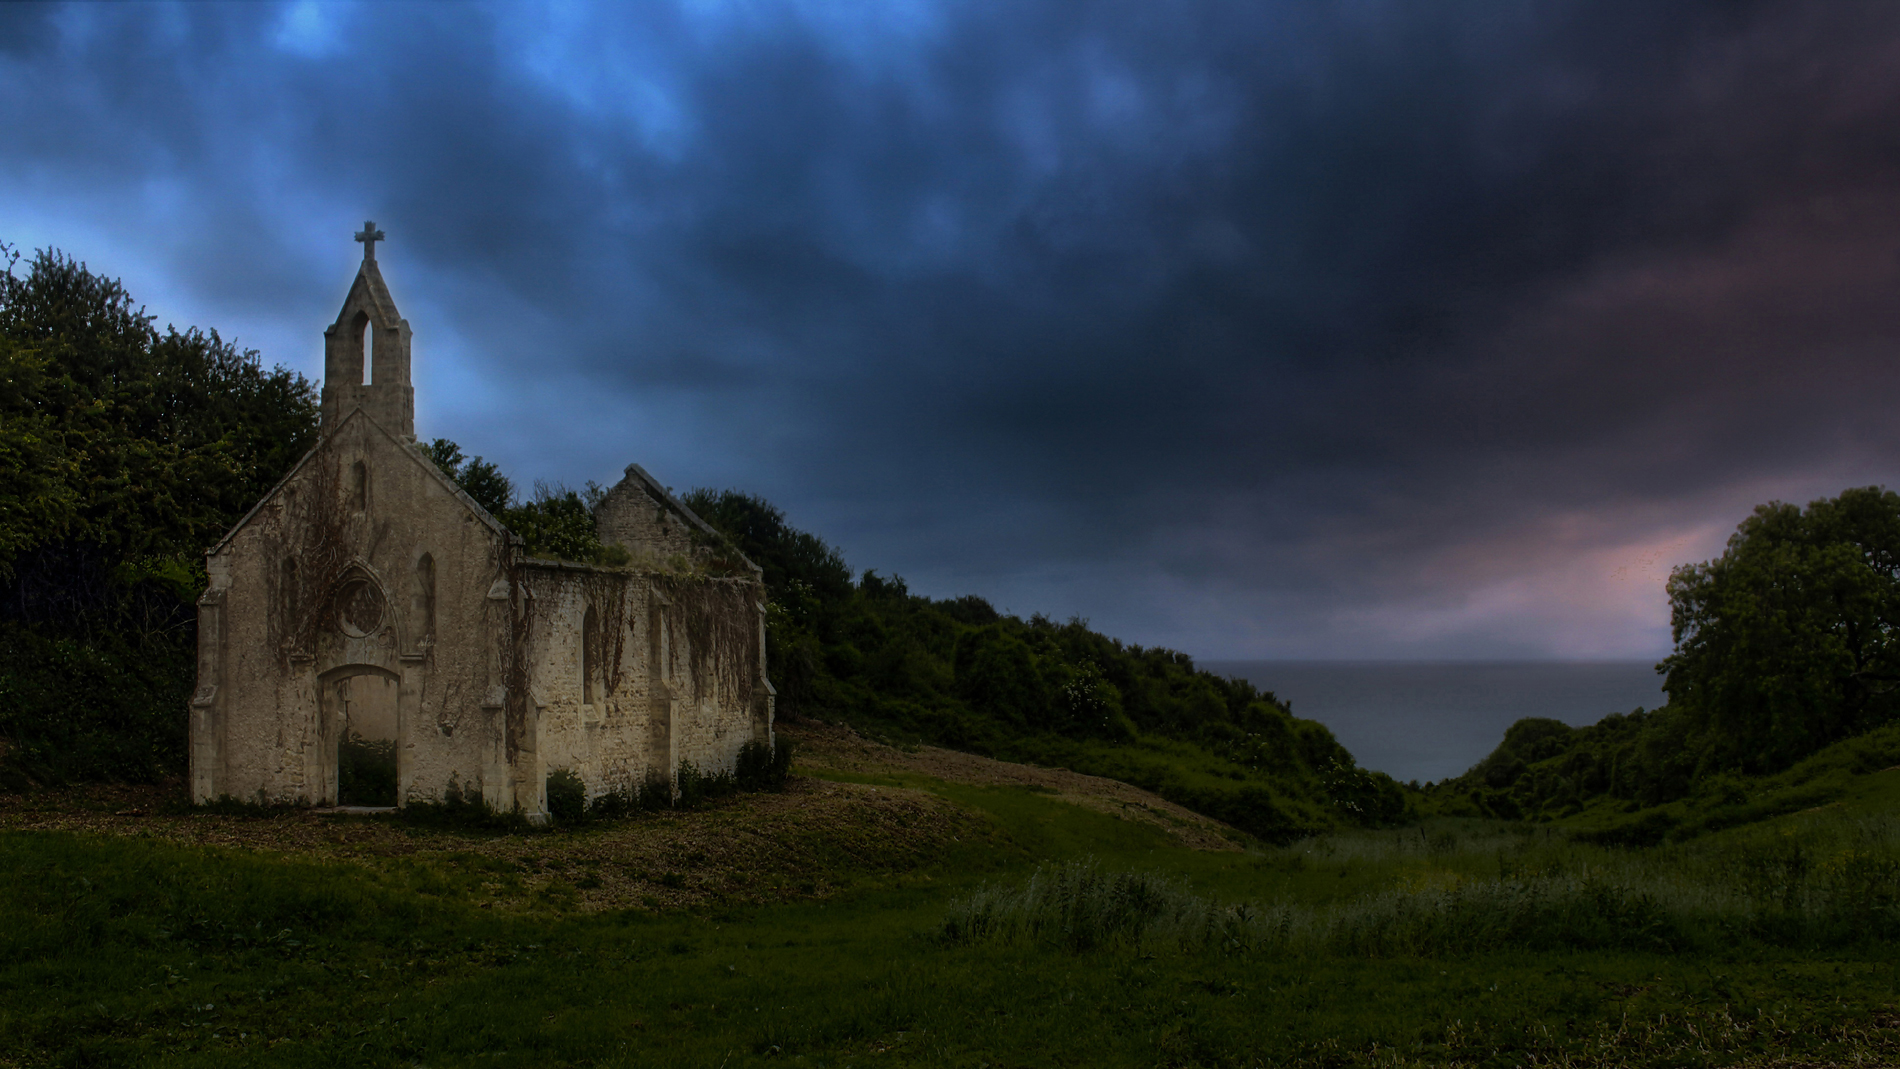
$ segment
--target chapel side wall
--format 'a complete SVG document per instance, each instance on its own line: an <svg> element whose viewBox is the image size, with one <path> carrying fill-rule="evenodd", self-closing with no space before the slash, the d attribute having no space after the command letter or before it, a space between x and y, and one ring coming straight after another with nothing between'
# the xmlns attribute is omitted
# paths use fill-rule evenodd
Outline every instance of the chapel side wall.
<svg viewBox="0 0 1900 1069"><path fill-rule="evenodd" d="M763 680L757 631L761 583L746 579L710 579L672 585L672 605L667 615L669 665L664 666L674 683L674 748L676 761L689 761L704 773L733 772L739 750L749 741L771 742L769 721L761 724L755 714Z"/></svg>
<svg viewBox="0 0 1900 1069"><path fill-rule="evenodd" d="M217 747L222 757L216 774L196 789L194 801L205 802L224 797L267 804L321 802L322 785L304 757L320 745L313 672L284 658L277 627L278 577L270 574L262 548L271 544L283 512L279 503L228 545L213 570L224 574L226 585L221 589L223 641L218 695L221 723Z"/></svg>
<svg viewBox="0 0 1900 1069"><path fill-rule="evenodd" d="M761 587L750 580L702 580L679 582L648 574L561 572L551 567L533 569L536 612L534 654L540 749L546 771L569 769L581 776L591 798L641 783L650 772L670 779L683 759L708 773L732 772L740 747L756 738L770 742L770 717L760 718L761 678L756 614ZM582 638L588 605L605 624L600 630L599 692L593 704L584 702ZM722 610L726 615L724 628L708 626ZM617 633L621 648L617 665L611 647Z"/></svg>
<svg viewBox="0 0 1900 1069"><path fill-rule="evenodd" d="M642 575L528 565L535 596L534 690L539 702L539 745L547 773L568 768L583 778L590 798L641 784L650 772L668 774L670 753L655 752L653 679L647 654L646 583ZM595 701L584 702L582 638L586 611L593 606L598 627Z"/></svg>

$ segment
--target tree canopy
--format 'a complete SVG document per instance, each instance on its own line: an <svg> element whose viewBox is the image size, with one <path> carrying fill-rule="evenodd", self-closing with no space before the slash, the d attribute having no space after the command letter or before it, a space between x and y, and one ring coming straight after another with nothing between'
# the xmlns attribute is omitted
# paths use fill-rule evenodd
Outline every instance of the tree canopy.
<svg viewBox="0 0 1900 1069"><path fill-rule="evenodd" d="M1664 662L1670 705L1704 741L1707 762L1748 772L1774 771L1826 745L1891 720L1900 706L1900 548L1900 494L1869 486L1811 503L1805 510L1781 502L1762 505L1739 527L1718 559L1675 569L1669 585L1675 652Z"/></svg>
<svg viewBox="0 0 1900 1069"><path fill-rule="evenodd" d="M240 351L212 331L167 329L161 334L118 281L99 276L55 250L41 250L20 273L18 255L2 245L8 263L0 278L0 510L0 576L49 588L48 596L77 577L55 575L79 556L139 567L194 561L316 440L316 391L305 377L282 367L264 369L254 351ZM41 550L54 550L49 559L29 560Z"/></svg>
<svg viewBox="0 0 1900 1069"><path fill-rule="evenodd" d="M1604 795L1640 808L1666 803L1726 782L1728 776L1776 773L1835 743L1895 720L1900 702L1900 494L1868 486L1799 507L1779 502L1762 505L1738 526L1719 558L1674 569L1669 584L1674 650L1660 665L1669 702L1662 709L1612 714L1582 729L1544 718L1519 721L1487 759L1448 786L1485 812L1505 817L1565 815Z"/></svg>
<svg viewBox="0 0 1900 1069"><path fill-rule="evenodd" d="M195 640L193 602L204 585L202 555L315 442L317 396L310 382L289 369L263 367L257 356L198 328L158 330L121 284L54 250L40 250L24 263L11 246L0 249L0 559L0 733L12 739L14 758L42 775L146 777L174 767L183 755L183 707L191 688Z"/></svg>

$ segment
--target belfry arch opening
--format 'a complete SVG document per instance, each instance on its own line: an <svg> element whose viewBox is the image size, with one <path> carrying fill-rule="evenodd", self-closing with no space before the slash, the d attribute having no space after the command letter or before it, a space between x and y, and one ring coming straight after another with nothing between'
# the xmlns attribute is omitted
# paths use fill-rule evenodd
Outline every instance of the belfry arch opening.
<svg viewBox="0 0 1900 1069"><path fill-rule="evenodd" d="M357 383L365 385L373 384L373 362L370 358L373 352L373 346L369 332L370 319L366 312L359 311L352 321L348 331L353 356L352 365L356 372Z"/></svg>

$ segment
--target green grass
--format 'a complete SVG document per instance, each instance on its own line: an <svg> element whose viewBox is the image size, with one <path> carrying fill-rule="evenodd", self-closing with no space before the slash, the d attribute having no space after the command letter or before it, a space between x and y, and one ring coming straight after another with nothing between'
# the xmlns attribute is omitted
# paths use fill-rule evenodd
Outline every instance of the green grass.
<svg viewBox="0 0 1900 1069"><path fill-rule="evenodd" d="M1225 854L1182 850L1158 830L1068 805L1046 794L889 775L859 782L933 790L989 816L997 834L987 843L948 844L941 858L907 875L832 872L840 896L771 907L593 915L482 910L483 884L498 875L474 838L464 854L333 862L126 838L28 832L0 834L0 1064L306 1065L980 1065L1521 1064L1534 1057L1603 1064L1709 1064L1772 1054L1825 1060L1900 1054L1887 1012L1900 995L1900 956L1890 947L1900 823L1878 809L1840 806L1643 851L1578 844L1549 829L1463 819ZM1094 885L1161 902L1146 917L1200 915L1219 921L1208 938L1075 904ZM958 938L945 923L986 896L1043 926ZM1028 895L1039 879L1070 873L1068 892ZM1108 936L1074 938L1089 915Z"/></svg>
<svg viewBox="0 0 1900 1069"><path fill-rule="evenodd" d="M1701 779L1690 796L1650 808L1610 797L1597 797L1553 820L1558 825L1585 838L1615 844L1642 846L1668 841L1682 841L1715 831L1743 826L1833 804L1864 812L1889 812L1900 806L1900 724L1890 724L1861 736L1836 743L1777 774L1757 778L1720 774Z"/></svg>

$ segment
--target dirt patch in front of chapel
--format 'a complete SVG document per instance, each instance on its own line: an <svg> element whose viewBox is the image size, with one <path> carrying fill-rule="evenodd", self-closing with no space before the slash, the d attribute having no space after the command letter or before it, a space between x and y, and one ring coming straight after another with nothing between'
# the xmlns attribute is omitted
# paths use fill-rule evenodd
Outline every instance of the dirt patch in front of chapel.
<svg viewBox="0 0 1900 1069"><path fill-rule="evenodd" d="M826 773L869 775L903 772L961 784L1032 788L1071 804L1161 828L1186 846L1206 850L1238 850L1241 836L1231 828L1120 781L1004 761L928 746L905 750L864 738L848 727L806 719L777 727L797 748L797 768L815 774L791 776L783 792L737 795L693 810L666 810L569 829L525 833L437 827L389 816L352 816L295 808L232 813L188 806L182 779L155 785L93 784L0 794L0 831L43 830L148 838L184 844L380 866L437 866L453 871L481 908L578 910L671 909L770 903L830 896L864 879L915 873L941 863L947 844L1000 844L1003 834L992 821L927 791L830 781Z"/></svg>
<svg viewBox="0 0 1900 1069"><path fill-rule="evenodd" d="M925 871L941 860L946 842L991 843L1002 835L990 821L927 792L857 785L793 776L783 792L737 795L693 810L666 810L575 828L517 834L423 826L392 816L344 816L297 808L234 814L194 809L184 803L182 781L154 786L93 785L0 795L0 831L42 830L149 838L200 846L383 866L440 866L469 887L480 908L577 910L664 909L776 903L791 899L828 897L864 879Z"/></svg>

